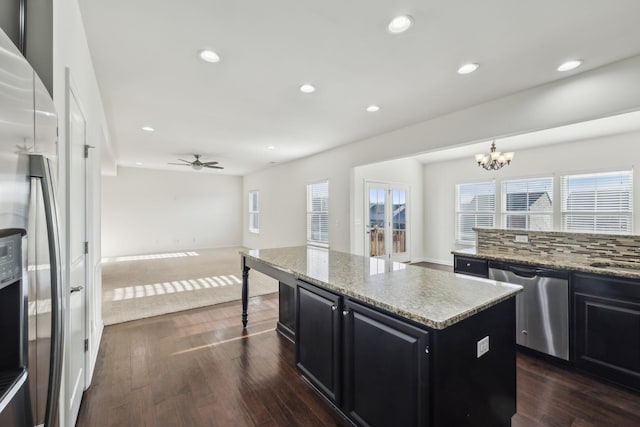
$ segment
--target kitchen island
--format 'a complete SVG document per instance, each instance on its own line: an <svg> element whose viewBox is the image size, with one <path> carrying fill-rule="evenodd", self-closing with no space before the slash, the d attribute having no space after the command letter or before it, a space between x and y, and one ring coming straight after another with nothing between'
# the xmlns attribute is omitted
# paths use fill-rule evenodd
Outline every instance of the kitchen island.
<svg viewBox="0 0 640 427"><path fill-rule="evenodd" d="M295 317L295 322L279 322L278 329L296 342L296 365L304 377L339 411L357 425L484 426L509 426L511 417L516 412L515 321L514 295L522 290L519 286L323 249L300 247L241 251L243 276L243 325L247 324L249 270L255 269L280 281L281 295L289 294L288 307L284 307L281 298L281 319L284 311Z"/></svg>

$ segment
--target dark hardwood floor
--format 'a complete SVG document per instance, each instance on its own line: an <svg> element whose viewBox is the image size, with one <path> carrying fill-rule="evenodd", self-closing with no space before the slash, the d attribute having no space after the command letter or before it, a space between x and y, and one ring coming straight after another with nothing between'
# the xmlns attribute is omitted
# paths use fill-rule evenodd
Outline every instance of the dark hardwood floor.
<svg viewBox="0 0 640 427"><path fill-rule="evenodd" d="M450 266L442 264L427 262L422 261L424 262L421 262L411 263L411 265L429 268L439 270L453 272L453 266Z"/></svg>
<svg viewBox="0 0 640 427"><path fill-rule="evenodd" d="M248 329L242 330L240 319L241 307L239 301L110 326L105 329L92 386L85 392L77 426L345 426L349 425L299 376L294 365L294 345L274 331L279 301L276 294L250 299ZM640 426L640 395L600 382L576 372L562 368L526 355L518 355L518 412L513 419L513 427L548 426Z"/></svg>

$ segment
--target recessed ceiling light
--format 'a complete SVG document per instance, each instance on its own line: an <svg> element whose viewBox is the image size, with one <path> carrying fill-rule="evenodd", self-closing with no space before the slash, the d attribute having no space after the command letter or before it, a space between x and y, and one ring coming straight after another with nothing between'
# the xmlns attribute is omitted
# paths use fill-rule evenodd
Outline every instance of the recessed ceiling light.
<svg viewBox="0 0 640 427"><path fill-rule="evenodd" d="M583 61L577 60L571 60L563 63L556 69L559 71L567 71L572 70L580 66L582 62Z"/></svg>
<svg viewBox="0 0 640 427"><path fill-rule="evenodd" d="M311 93L315 92L316 88L313 85L309 84L304 84L300 86L299 90L304 93Z"/></svg>
<svg viewBox="0 0 640 427"><path fill-rule="evenodd" d="M273 145L269 145L267 148L267 149L272 150L276 149L275 148L275 146Z"/></svg>
<svg viewBox="0 0 640 427"><path fill-rule="evenodd" d="M397 34L402 33L406 31L412 26L413 22L412 18L407 15L400 15L393 18L389 23L387 28L389 32L393 34Z"/></svg>
<svg viewBox="0 0 640 427"><path fill-rule="evenodd" d="M460 74L467 74L471 73L475 71L479 68L479 64L475 63L468 63L463 65L459 68L457 72Z"/></svg>
<svg viewBox="0 0 640 427"><path fill-rule="evenodd" d="M376 112L380 110L380 107L377 105L369 105L366 109L366 111L371 112Z"/></svg>
<svg viewBox="0 0 640 427"><path fill-rule="evenodd" d="M144 126L143 128L142 126L142 130L149 132L152 132L156 130L152 127L148 126Z"/></svg>
<svg viewBox="0 0 640 427"><path fill-rule="evenodd" d="M211 50L206 49L200 51L199 55L202 60L206 62L212 63L216 63L220 61L220 59L219 55L215 52Z"/></svg>
<svg viewBox="0 0 640 427"><path fill-rule="evenodd" d="M143 163L141 162L136 162L135 164L139 166L143 165Z"/></svg>

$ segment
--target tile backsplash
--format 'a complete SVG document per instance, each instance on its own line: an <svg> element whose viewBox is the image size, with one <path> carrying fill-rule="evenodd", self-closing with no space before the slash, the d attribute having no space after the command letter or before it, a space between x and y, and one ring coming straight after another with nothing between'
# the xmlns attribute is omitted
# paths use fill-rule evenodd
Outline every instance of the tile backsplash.
<svg viewBox="0 0 640 427"><path fill-rule="evenodd" d="M542 231L530 231L495 229L479 229L475 229L477 235L476 248L478 254L487 253L526 256L541 256L568 255L584 257L586 259L603 258L608 260L629 263L640 263L640 235L620 235L581 233ZM516 236L525 236L529 237L527 243L516 242Z"/></svg>

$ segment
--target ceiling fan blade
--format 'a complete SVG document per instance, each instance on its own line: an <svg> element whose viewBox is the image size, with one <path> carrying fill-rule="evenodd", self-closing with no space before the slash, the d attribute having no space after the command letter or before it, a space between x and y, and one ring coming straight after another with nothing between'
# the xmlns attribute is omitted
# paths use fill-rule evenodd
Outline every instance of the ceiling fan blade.
<svg viewBox="0 0 640 427"><path fill-rule="evenodd" d="M177 159L188 164L192 164L192 162L182 159Z"/></svg>
<svg viewBox="0 0 640 427"><path fill-rule="evenodd" d="M167 163L170 165L176 165L187 166L191 166L190 162L189 164L181 163Z"/></svg>
<svg viewBox="0 0 640 427"><path fill-rule="evenodd" d="M217 161L211 161L207 162L203 162L203 165L214 165L220 163Z"/></svg>
<svg viewBox="0 0 640 427"><path fill-rule="evenodd" d="M204 165L204 167L211 168L220 169L224 169L224 167L211 165Z"/></svg>

